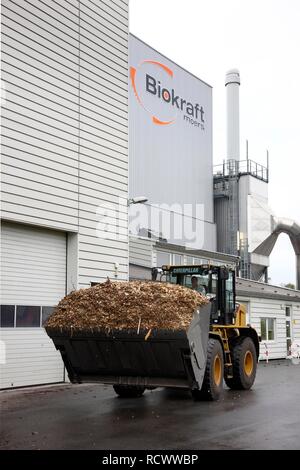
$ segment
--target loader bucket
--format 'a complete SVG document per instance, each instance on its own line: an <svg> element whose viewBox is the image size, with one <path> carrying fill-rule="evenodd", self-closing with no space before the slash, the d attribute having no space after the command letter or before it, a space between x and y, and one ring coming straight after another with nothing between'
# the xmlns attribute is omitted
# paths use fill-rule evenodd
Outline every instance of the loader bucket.
<svg viewBox="0 0 300 470"><path fill-rule="evenodd" d="M188 331L153 330L147 338L147 331L126 330L106 332L101 330L97 331L75 331L46 328L47 333L53 341L56 348L61 354L71 382L75 383L94 382L106 384L139 385L147 387L160 387L201 388L206 362L206 351L209 332L211 303L196 310Z"/></svg>

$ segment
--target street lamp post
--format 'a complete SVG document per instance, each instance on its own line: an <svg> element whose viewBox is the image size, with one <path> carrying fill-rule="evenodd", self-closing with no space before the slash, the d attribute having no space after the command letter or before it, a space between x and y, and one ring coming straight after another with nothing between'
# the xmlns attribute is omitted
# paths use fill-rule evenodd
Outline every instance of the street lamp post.
<svg viewBox="0 0 300 470"><path fill-rule="evenodd" d="M144 204L149 200L146 197L142 196L138 197L130 198L127 200L127 205L129 206L133 204Z"/></svg>

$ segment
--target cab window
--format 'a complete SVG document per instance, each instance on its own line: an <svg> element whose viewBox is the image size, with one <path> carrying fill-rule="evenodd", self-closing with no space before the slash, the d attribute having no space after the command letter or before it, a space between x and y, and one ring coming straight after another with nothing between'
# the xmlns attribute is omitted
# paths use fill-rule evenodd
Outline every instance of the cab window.
<svg viewBox="0 0 300 470"><path fill-rule="evenodd" d="M235 308L234 292L233 283L233 273L231 272L229 272L229 277L226 281L226 285L225 283L226 289L226 312L233 312Z"/></svg>
<svg viewBox="0 0 300 470"><path fill-rule="evenodd" d="M184 281L183 285L187 287L195 290L204 295L208 294L208 276L198 275L199 274L195 275L188 275L184 276Z"/></svg>

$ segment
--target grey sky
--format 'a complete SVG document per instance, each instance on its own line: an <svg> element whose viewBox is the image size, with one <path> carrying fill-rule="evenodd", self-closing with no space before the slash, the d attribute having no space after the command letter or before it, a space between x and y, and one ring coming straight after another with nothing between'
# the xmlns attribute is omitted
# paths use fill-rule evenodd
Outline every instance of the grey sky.
<svg viewBox="0 0 300 470"><path fill-rule="evenodd" d="M214 90L214 164L221 162L225 156L226 146L225 117L225 94L224 77L227 70L234 67L239 68L242 82L240 91L241 107L241 158L245 157L245 140L249 140L249 157L263 164L266 160L266 148L270 150L271 179L269 187L269 202L276 215L300 220L300 58L300 0L294 0L189 0L185 2L179 0L130 0L130 31L173 60L213 86ZM270 276L275 283L295 281L295 263L293 251L288 238L282 235L271 257Z"/></svg>

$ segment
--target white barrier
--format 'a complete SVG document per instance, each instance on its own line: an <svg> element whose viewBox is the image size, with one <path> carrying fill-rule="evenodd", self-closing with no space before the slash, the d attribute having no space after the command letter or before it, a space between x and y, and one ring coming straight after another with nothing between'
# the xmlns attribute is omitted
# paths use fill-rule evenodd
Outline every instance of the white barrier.
<svg viewBox="0 0 300 470"><path fill-rule="evenodd" d="M297 365L299 365L300 363L300 341L293 341L290 348L290 354L289 358L291 359L292 364Z"/></svg>
<svg viewBox="0 0 300 470"><path fill-rule="evenodd" d="M264 343L265 351L264 356L265 354L266 362L267 364L269 361L269 352L268 347L266 343Z"/></svg>

